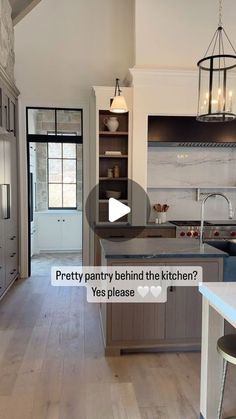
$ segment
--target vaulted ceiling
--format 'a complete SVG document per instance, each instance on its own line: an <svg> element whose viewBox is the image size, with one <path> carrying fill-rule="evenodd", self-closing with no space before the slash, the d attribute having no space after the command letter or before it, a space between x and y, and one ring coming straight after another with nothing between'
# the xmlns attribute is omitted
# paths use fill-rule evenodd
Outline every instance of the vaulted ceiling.
<svg viewBox="0 0 236 419"><path fill-rule="evenodd" d="M14 25L19 22L22 18L32 10L41 0L9 0L12 8L12 17Z"/></svg>

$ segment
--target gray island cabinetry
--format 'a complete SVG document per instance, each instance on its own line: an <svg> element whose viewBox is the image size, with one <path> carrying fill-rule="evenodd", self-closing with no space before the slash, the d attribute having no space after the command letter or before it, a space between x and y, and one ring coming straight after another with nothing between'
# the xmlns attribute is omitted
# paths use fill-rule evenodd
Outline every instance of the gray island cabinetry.
<svg viewBox="0 0 236 419"><path fill-rule="evenodd" d="M162 351L173 350L199 350L201 338L201 296L197 287L172 287L167 289L167 303L113 303L101 304L101 319L106 355L118 355L124 350L140 350L153 349ZM191 240L164 238L137 238L126 241L115 241L101 240L102 258L102 264L110 266L146 265L183 266L201 266L203 270L203 281L223 281L223 259L225 253L206 244L200 251L198 240Z"/></svg>

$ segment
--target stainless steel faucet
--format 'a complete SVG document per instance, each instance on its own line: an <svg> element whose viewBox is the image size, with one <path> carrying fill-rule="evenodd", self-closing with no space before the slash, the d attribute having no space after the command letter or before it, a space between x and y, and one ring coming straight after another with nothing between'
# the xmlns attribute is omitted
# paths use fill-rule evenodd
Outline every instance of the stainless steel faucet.
<svg viewBox="0 0 236 419"><path fill-rule="evenodd" d="M226 200L228 204L228 208L229 214L228 218L231 219L233 218L233 213L232 204L230 200L227 196L222 193L211 193L213 194L208 194L203 200L201 206L201 217L200 236L200 248L203 244L203 238L204 220L204 216L205 204L209 197L221 196Z"/></svg>

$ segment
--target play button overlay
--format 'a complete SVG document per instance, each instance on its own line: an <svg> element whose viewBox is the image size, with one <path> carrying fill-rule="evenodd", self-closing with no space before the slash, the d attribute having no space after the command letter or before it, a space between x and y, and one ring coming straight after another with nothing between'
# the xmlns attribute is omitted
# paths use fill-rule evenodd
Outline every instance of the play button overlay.
<svg viewBox="0 0 236 419"><path fill-rule="evenodd" d="M125 241L139 236L145 228L150 217L151 207L149 197L143 188L137 183L129 179L128 181L121 178L108 179L101 176L100 182L90 192L87 198L85 206L85 213L90 228L96 234L95 239L98 238L113 241Z"/></svg>
<svg viewBox="0 0 236 419"><path fill-rule="evenodd" d="M113 223L131 212L131 208L116 199L112 198L110 198L109 201L109 222Z"/></svg>

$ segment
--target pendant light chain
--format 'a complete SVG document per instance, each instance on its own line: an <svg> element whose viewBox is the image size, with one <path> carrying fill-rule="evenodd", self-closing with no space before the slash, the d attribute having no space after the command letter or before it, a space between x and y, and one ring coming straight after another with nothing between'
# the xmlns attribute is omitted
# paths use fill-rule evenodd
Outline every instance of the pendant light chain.
<svg viewBox="0 0 236 419"><path fill-rule="evenodd" d="M218 27L222 27L222 11L223 9L222 0L219 0L219 20Z"/></svg>

